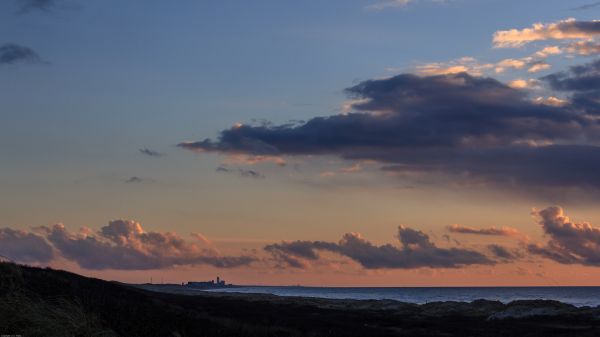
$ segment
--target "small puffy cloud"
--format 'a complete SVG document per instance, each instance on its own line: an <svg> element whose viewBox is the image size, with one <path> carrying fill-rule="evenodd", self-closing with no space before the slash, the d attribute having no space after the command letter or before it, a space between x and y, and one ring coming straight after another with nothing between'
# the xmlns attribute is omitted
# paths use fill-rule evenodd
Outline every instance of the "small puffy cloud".
<svg viewBox="0 0 600 337"><path fill-rule="evenodd" d="M309 241L294 241L268 245L263 248L281 263L289 267L298 268L308 268L311 262L321 259L319 251L327 251L344 256L358 263L366 269L408 269L425 267L436 268L456 268L469 265L487 265L494 264L494 261L488 258L483 254L473 250L458 248L438 248L425 233L400 225L397 237L400 245L385 244L378 247L365 239L358 233L346 233L339 242Z"/></svg>
<svg viewBox="0 0 600 337"><path fill-rule="evenodd" d="M596 20L590 21L577 21L576 19L570 18L559 22L546 24L542 23L536 23L531 27L520 30L514 29L496 32L493 37L494 47L518 47L535 41L552 40L583 39L589 39L600 35L600 21Z"/></svg>
<svg viewBox="0 0 600 337"><path fill-rule="evenodd" d="M35 64L44 63L36 52L30 48L22 46L17 44L11 43L7 43L0 46L0 64L19 64L17 63Z"/></svg>
<svg viewBox="0 0 600 337"><path fill-rule="evenodd" d="M547 97L543 97L539 96L541 97L536 97L534 100L535 103L540 104L559 107L567 105L569 102L566 100L562 99L552 96Z"/></svg>
<svg viewBox="0 0 600 337"><path fill-rule="evenodd" d="M550 238L546 245L536 244L531 244L527 247L529 252L564 264L578 264L596 266L600 266L600 227L595 227L587 222L577 223L572 221L564 214L564 210L560 207L554 206L539 211L534 210L533 214L538 218L538 222L545 234Z"/></svg>
<svg viewBox="0 0 600 337"><path fill-rule="evenodd" d="M525 67L528 63L527 60L517 59L504 59L497 63L495 67L497 73L503 72L507 68L517 69L521 69Z"/></svg>
<svg viewBox="0 0 600 337"><path fill-rule="evenodd" d="M195 241L186 240L174 233L168 232L146 232L138 222L127 220L114 220L95 233L86 232L74 233L67 230L64 225L58 224L51 227L45 227L46 233L46 238L63 257L75 262L83 268L98 270L107 269L138 270L168 268L180 265L196 265L205 264L223 268L229 268L248 265L257 259L252 256L223 256L213 249L201 246L202 242L198 240L198 234L194 235Z"/></svg>
<svg viewBox="0 0 600 337"><path fill-rule="evenodd" d="M562 53L562 51L560 47L556 46L548 46L546 47L545 47L541 50L535 53L534 55L541 58L546 58L551 55L557 55Z"/></svg>
<svg viewBox="0 0 600 337"><path fill-rule="evenodd" d="M25 263L49 263L54 257L54 251L48 242L40 235L27 231L11 229L12 228L0 228L0 255L10 259L16 262Z"/></svg>
<svg viewBox="0 0 600 337"><path fill-rule="evenodd" d="M516 79L511 81L507 84L512 88L519 89L530 89L539 87L540 81L536 79Z"/></svg>
<svg viewBox="0 0 600 337"><path fill-rule="evenodd" d="M547 63L542 62L538 62L530 66L527 71L530 73L534 73L546 70L551 68L551 65Z"/></svg>
<svg viewBox="0 0 600 337"><path fill-rule="evenodd" d="M494 236L515 236L521 234L517 229L510 227L504 227L498 228L494 227L484 228L476 228L462 225L458 224L454 224L447 227L447 230L452 233L467 234L483 235Z"/></svg>

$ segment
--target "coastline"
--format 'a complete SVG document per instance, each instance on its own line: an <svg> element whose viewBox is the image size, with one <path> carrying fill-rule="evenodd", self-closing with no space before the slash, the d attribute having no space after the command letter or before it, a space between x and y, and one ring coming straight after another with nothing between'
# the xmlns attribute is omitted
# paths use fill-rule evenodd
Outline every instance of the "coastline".
<svg viewBox="0 0 600 337"><path fill-rule="evenodd" d="M506 304L497 301L479 300L468 303L451 301L414 304L391 300L364 300L328 299L309 297L287 297L264 294L243 294L199 291L192 295L179 293L177 289L163 288L161 292L156 291L158 286L147 288L90 278L63 271L0 263L0 333L28 336L176 336L234 336L418 336L423 337L440 336L600 336L600 307L578 307L568 304L548 300L516 301Z"/></svg>

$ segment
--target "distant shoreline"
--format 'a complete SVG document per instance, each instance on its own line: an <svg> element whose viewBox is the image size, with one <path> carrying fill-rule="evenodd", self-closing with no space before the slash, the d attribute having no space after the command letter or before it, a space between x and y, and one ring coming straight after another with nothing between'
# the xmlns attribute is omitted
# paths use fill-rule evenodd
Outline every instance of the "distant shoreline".
<svg viewBox="0 0 600 337"><path fill-rule="evenodd" d="M518 300L545 300L556 301L580 307L593 306L600 306L600 287L475 287L315 287L293 286L256 286L232 285L225 287L209 287L203 288L183 286L178 284L137 284L131 286L157 292L186 295L196 295L200 292L218 294L235 294L252 296L269 295L282 297L305 298L313 298L339 300L392 300L405 303L420 304L451 301L468 303L479 300L499 301L505 304Z"/></svg>
<svg viewBox="0 0 600 337"><path fill-rule="evenodd" d="M544 337L549 336L574 336L583 337L600 335L600 307L579 307L555 301L541 300L513 301L508 303L486 300L467 302L445 301L417 304L391 300L326 299L313 297L290 297L265 294L246 294L198 290L191 292L180 285L133 285L90 278L64 271L0 263L0 332L27 336L142 336L146 337L179 336L241 337L266 336L391 336L431 337L436 336L476 336L481 337L514 336Z"/></svg>

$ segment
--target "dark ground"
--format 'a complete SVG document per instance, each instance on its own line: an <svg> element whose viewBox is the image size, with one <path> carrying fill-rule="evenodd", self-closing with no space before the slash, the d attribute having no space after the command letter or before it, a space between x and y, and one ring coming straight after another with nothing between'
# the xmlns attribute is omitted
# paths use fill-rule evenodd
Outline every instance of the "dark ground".
<svg viewBox="0 0 600 337"><path fill-rule="evenodd" d="M472 303L440 302L421 305L408 304L395 301L365 301L275 297L267 295L244 295L207 293L194 296L151 291L123 284L84 277L63 271L19 266L8 263L0 263L0 335L17 334L24 336L182 336L410 336L600 336L600 308L579 308L553 301L518 301L507 304L491 301L476 301Z"/></svg>

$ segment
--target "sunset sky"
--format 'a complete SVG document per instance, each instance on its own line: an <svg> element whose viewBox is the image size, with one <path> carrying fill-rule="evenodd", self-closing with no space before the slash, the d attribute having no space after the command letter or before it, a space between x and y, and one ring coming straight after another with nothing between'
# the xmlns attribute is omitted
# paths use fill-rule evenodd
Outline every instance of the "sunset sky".
<svg viewBox="0 0 600 337"><path fill-rule="evenodd" d="M3 0L0 9L0 254L17 262L65 269L86 275L129 282L181 282L220 277L237 284L372 286L600 285L600 89L600 3L589 0L306 0L215 1L115 0Z"/></svg>

